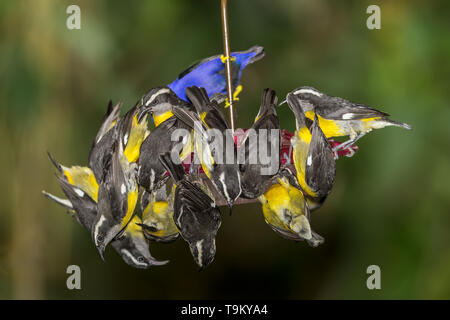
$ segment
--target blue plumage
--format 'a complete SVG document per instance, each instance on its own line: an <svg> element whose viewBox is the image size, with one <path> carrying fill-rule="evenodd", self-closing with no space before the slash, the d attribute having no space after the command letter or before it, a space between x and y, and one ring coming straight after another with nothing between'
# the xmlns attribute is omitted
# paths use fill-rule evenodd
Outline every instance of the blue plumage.
<svg viewBox="0 0 450 320"><path fill-rule="evenodd" d="M177 79L167 86L176 93L179 98L188 101L185 92L186 87L196 86L205 88L209 97L213 96L219 102L225 99L227 92L225 65L222 61L220 55L207 58L193 65L180 74ZM259 60L264 56L264 48L260 46L255 46L245 51L231 53L232 58L231 65L233 88L236 88L239 84L243 70L247 65Z"/></svg>

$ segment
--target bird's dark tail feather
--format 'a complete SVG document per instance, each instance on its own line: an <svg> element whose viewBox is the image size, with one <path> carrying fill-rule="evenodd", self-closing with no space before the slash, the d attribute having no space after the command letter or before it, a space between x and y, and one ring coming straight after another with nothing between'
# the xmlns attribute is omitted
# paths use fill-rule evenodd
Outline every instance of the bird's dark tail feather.
<svg viewBox="0 0 450 320"><path fill-rule="evenodd" d="M200 88L195 86L190 87L186 88L186 94L187 98L191 101L198 113L202 113L204 110L205 105L209 104L210 102L206 91L204 88Z"/></svg>
<svg viewBox="0 0 450 320"><path fill-rule="evenodd" d="M261 101L260 114L264 113L272 107L276 106L278 99L278 98L275 91L269 88L265 88L267 89L264 89L261 97Z"/></svg>
<svg viewBox="0 0 450 320"><path fill-rule="evenodd" d="M180 164L176 164L172 161L170 152L167 153L163 154L162 153L159 157L160 162L169 173L172 178L177 182L181 180L184 177L185 173L183 166Z"/></svg>
<svg viewBox="0 0 450 320"><path fill-rule="evenodd" d="M255 52L255 55L249 60L248 64L250 64L255 62L261 59L265 56L265 52L264 47L256 45L245 51L248 52Z"/></svg>
<svg viewBox="0 0 450 320"><path fill-rule="evenodd" d="M400 127L410 130L413 128L408 124L404 123L389 119L384 119L384 121L385 121L391 124L391 125Z"/></svg>

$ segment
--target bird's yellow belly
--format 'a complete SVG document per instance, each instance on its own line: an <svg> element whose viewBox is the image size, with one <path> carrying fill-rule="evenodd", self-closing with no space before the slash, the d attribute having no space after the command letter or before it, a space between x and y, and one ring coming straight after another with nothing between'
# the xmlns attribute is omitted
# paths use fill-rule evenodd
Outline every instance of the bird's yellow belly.
<svg viewBox="0 0 450 320"><path fill-rule="evenodd" d="M124 228L128 224L131 219L134 212L135 207L137 202L138 195L138 191L137 190L135 191L130 191L127 196L127 211L121 223L121 228Z"/></svg>
<svg viewBox="0 0 450 320"><path fill-rule="evenodd" d="M322 131L327 138L345 136L349 134L346 131L343 127L339 125L339 121L331 120L326 119L318 115L319 123L319 125ZM315 115L313 111L309 111L305 113L306 117L314 121L314 117Z"/></svg>

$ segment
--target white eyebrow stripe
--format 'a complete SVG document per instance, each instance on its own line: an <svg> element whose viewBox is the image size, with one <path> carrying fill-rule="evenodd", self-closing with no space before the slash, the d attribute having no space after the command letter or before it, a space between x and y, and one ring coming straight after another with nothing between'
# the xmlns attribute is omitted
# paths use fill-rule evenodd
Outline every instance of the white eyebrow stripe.
<svg viewBox="0 0 450 320"><path fill-rule="evenodd" d="M100 219L99 220L95 226L94 237L95 244L97 245L97 237L99 229L99 228L103 223L107 219L103 216L105 215L101 215Z"/></svg>
<svg viewBox="0 0 450 320"><path fill-rule="evenodd" d="M312 89L300 89L296 91L295 90L294 95L295 95L303 93L309 93L319 97L321 97L323 94Z"/></svg>
<svg viewBox="0 0 450 320"><path fill-rule="evenodd" d="M200 265L201 267L202 265L202 253L203 255L202 248L202 244L204 240L204 239L201 240L196 242L196 246L198 253L198 261Z"/></svg>
<svg viewBox="0 0 450 320"><path fill-rule="evenodd" d="M147 106L154 101L157 96L161 94L168 93L170 93L170 89L166 88L162 88L164 89L161 89L152 95L145 105L146 106Z"/></svg>
<svg viewBox="0 0 450 320"><path fill-rule="evenodd" d="M224 195L228 203L229 202L232 200L229 195L228 193L227 186L225 179L225 172L222 172L219 177L219 181L220 181L223 187L223 189Z"/></svg>
<svg viewBox="0 0 450 320"><path fill-rule="evenodd" d="M141 262L138 261L129 251L130 250L125 249L121 249L121 253L122 253L129 257L133 262L134 263L137 265L147 266L147 263Z"/></svg>

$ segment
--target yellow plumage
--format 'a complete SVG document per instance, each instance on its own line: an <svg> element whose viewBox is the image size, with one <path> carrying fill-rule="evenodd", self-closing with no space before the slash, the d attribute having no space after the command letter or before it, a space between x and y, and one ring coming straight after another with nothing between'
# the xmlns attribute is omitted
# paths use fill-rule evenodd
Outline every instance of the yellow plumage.
<svg viewBox="0 0 450 320"><path fill-rule="evenodd" d="M293 159L297 175L297 179L299 184L304 192L310 196L315 198L316 194L306 183L305 178L306 163L310 144L311 140L311 134L308 128L302 127L296 131L294 137L290 140L293 147Z"/></svg>
<svg viewBox="0 0 450 320"><path fill-rule="evenodd" d="M142 222L146 227L145 232L153 237L162 239L175 236L178 234L178 230L174 222L173 217L174 212L173 207L173 200L175 188L173 190L168 201L156 201L156 196L153 194L149 203L142 213Z"/></svg>
<svg viewBox="0 0 450 320"><path fill-rule="evenodd" d="M98 191L99 187L92 170L90 168L86 167L77 166L73 166L69 168L62 166L63 173L67 180L71 185L75 186L80 189L87 193L93 200L97 202L98 198Z"/></svg>
<svg viewBox="0 0 450 320"><path fill-rule="evenodd" d="M319 125L324 134L327 138L336 137L347 136L349 133L344 130L343 128L339 127L335 120L329 120L324 118L319 115L317 115L319 120ZM311 120L314 121L315 113L312 111L307 111L306 113L305 111L305 116Z"/></svg>
<svg viewBox="0 0 450 320"><path fill-rule="evenodd" d="M124 154L130 163L136 162L139 158L140 147L142 143L149 134L150 133L147 127L147 122L145 119L139 123L137 119L137 113L133 118L131 128L124 152Z"/></svg>
<svg viewBox="0 0 450 320"><path fill-rule="evenodd" d="M138 191L137 189L135 190L129 191L127 195L127 210L126 214L122 220L121 224L121 228L124 228L130 221L132 217L137 203L138 195Z"/></svg>
<svg viewBox="0 0 450 320"><path fill-rule="evenodd" d="M262 204L263 214L266 222L275 228L287 231L291 233L297 234L303 238L307 239L311 239L311 231L307 217L306 219L307 208L305 204L305 199L302 192L290 184L286 178L281 178L277 184L272 185L266 193L258 198Z"/></svg>
<svg viewBox="0 0 450 320"><path fill-rule="evenodd" d="M160 124L175 115L173 113L171 110L168 111L161 114L158 114L154 113L153 116L153 120L156 128L157 127L160 125Z"/></svg>

